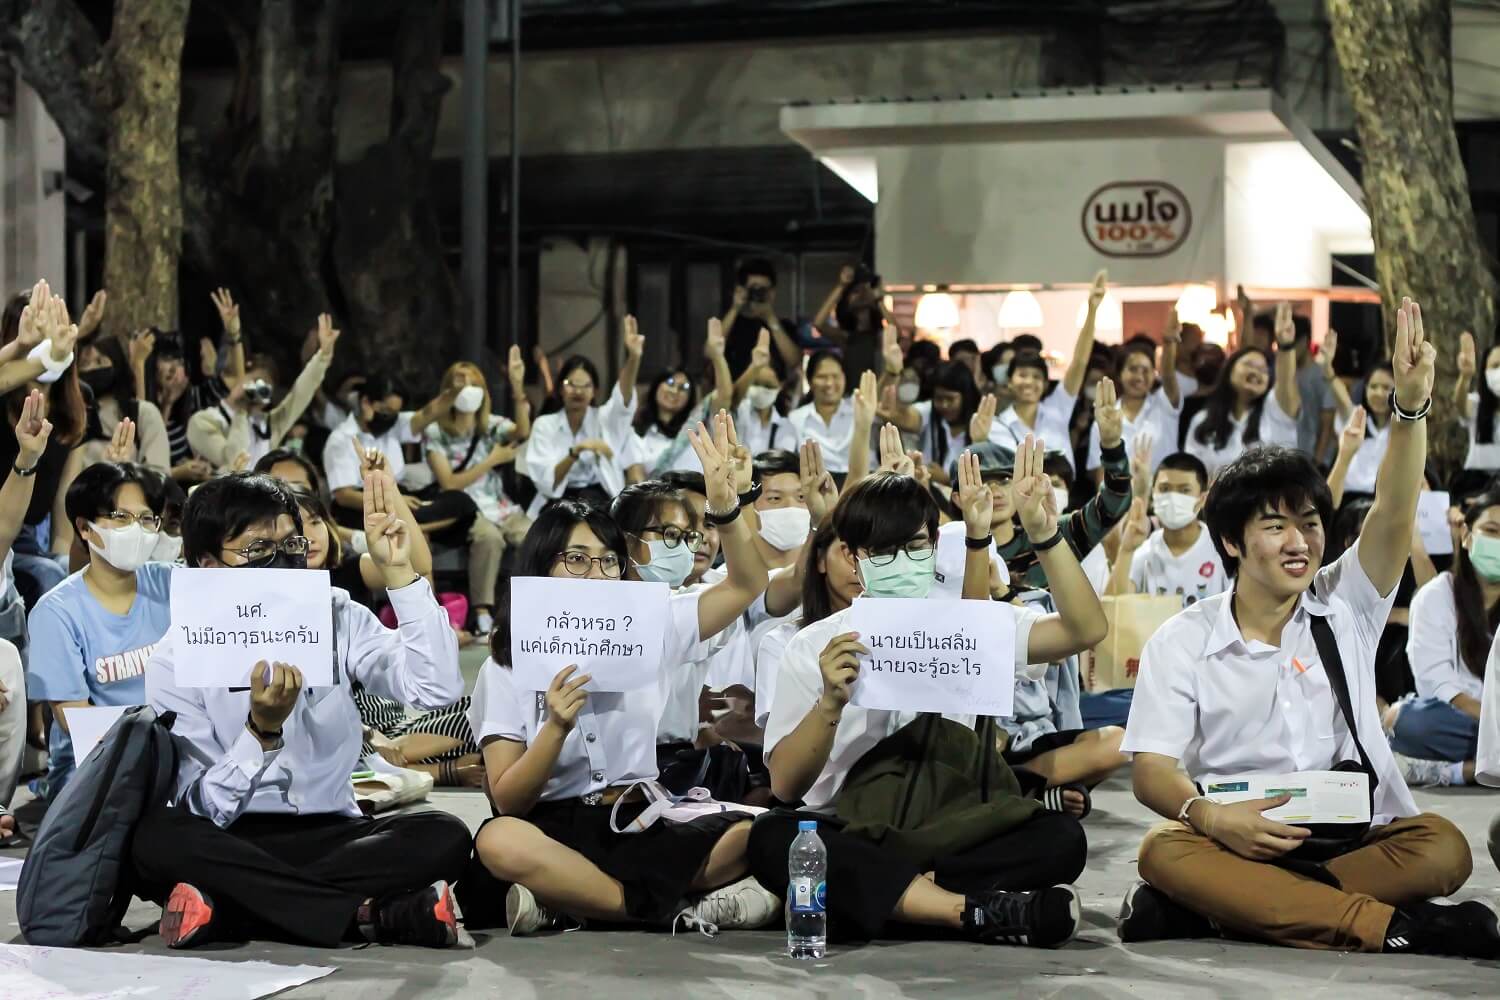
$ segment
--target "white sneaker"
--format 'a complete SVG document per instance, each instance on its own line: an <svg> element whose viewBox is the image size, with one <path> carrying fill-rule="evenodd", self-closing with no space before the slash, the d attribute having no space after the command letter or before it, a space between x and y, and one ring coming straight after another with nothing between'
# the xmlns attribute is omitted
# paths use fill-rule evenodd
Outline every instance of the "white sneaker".
<svg viewBox="0 0 1500 1000"><path fill-rule="evenodd" d="M541 906L531 891L519 884L513 884L507 892L506 903L506 915L509 936L525 936L544 930L563 928L565 919L561 914L555 914Z"/></svg>
<svg viewBox="0 0 1500 1000"><path fill-rule="evenodd" d="M1428 760L1410 757L1397 753L1394 757L1408 786L1413 787L1451 785L1451 781L1448 772L1451 765L1444 761Z"/></svg>
<svg viewBox="0 0 1500 1000"><path fill-rule="evenodd" d="M752 876L706 894L696 904L682 910L673 921L674 935L679 922L689 929L697 929L706 936L713 937L721 930L762 928L773 922L781 910L782 904L780 898L766 890Z"/></svg>

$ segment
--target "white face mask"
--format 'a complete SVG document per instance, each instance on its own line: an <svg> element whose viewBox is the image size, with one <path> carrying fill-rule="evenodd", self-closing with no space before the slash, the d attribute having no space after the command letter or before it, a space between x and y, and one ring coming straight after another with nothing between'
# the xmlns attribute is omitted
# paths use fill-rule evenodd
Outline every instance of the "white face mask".
<svg viewBox="0 0 1500 1000"><path fill-rule="evenodd" d="M1181 493L1171 492L1158 492L1152 496L1152 507L1158 517L1166 528L1176 530L1187 526L1197 519L1197 509L1198 498Z"/></svg>
<svg viewBox="0 0 1500 1000"><path fill-rule="evenodd" d="M810 530L810 513L806 508L789 507L757 511L761 524L759 533L763 540L778 551L786 552L798 547L805 542Z"/></svg>
<svg viewBox="0 0 1500 1000"><path fill-rule="evenodd" d="M454 408L462 413L470 414L478 412L483 404L485 395L483 387L470 385L465 387L458 393L454 403Z"/></svg>
<svg viewBox="0 0 1500 1000"><path fill-rule="evenodd" d="M921 387L919 383L903 382L897 387L897 397L902 403L909 404L916 402L920 395Z"/></svg>
<svg viewBox="0 0 1500 1000"><path fill-rule="evenodd" d="M1052 487L1056 505L1056 509L1059 514L1067 510L1070 498L1069 491L1066 487Z"/></svg>
<svg viewBox="0 0 1500 1000"><path fill-rule="evenodd" d="M1485 381L1491 392L1500 395L1500 368L1491 368L1485 370Z"/></svg>
<svg viewBox="0 0 1500 1000"><path fill-rule="evenodd" d="M124 527L107 527L90 523L93 529L100 537L103 545L97 545L92 541L88 542L91 551L117 570L124 572L133 572L151 560L153 550L157 540L156 534L149 533L137 522Z"/></svg>
<svg viewBox="0 0 1500 1000"><path fill-rule="evenodd" d="M635 563L637 573L644 582L664 582L674 589L683 585L693 568L695 555L684 541L675 547L668 547L664 540L646 540L650 560L647 564Z"/></svg>
<svg viewBox="0 0 1500 1000"><path fill-rule="evenodd" d="M992 379L996 386L1001 387L1006 386L1008 382L1009 370L1008 364L997 364L991 367Z"/></svg>
<svg viewBox="0 0 1500 1000"><path fill-rule="evenodd" d="M150 557L150 562L175 563L179 561L183 546L183 542L181 536L174 536L163 530L159 530L155 537L155 542Z"/></svg>
<svg viewBox="0 0 1500 1000"><path fill-rule="evenodd" d="M746 398L752 409L758 411L767 409L774 405L778 396L778 389L774 387L758 385L752 385L746 389Z"/></svg>

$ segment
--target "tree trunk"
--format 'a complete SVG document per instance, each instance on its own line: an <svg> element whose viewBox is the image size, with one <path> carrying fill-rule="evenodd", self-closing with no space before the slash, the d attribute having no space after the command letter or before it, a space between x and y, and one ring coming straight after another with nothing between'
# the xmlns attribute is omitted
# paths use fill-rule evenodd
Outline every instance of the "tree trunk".
<svg viewBox="0 0 1500 1000"><path fill-rule="evenodd" d="M104 282L111 295L105 318L105 331L118 336L146 326L176 327L178 311L178 271L183 221L178 164L178 124L181 90L181 59L190 0L117 0L101 83L109 120Z"/></svg>
<svg viewBox="0 0 1500 1000"><path fill-rule="evenodd" d="M1363 162L1363 187L1370 213L1388 345L1393 338L1395 312L1403 295L1421 303L1426 331L1438 350L1438 366L1430 438L1431 459L1445 478L1463 467L1468 437L1454 403L1458 341L1463 330L1475 333L1483 359L1495 318L1494 281L1485 265L1452 118L1451 15L1449 0L1328 0L1328 13L1343 78L1354 109Z"/></svg>

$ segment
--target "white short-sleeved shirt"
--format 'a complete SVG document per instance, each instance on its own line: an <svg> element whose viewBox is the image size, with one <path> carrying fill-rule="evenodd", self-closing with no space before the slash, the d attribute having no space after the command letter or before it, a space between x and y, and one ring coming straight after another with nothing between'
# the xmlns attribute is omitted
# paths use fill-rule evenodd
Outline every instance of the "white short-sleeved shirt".
<svg viewBox="0 0 1500 1000"><path fill-rule="evenodd" d="M1248 774L1279 774L1328 769L1340 761L1358 758L1325 672L1310 629L1310 614L1326 615L1340 652L1363 745L1380 780L1374 805L1377 825L1418 812L1387 743L1376 704L1374 668L1377 646L1398 588L1381 597L1358 559L1358 543L1331 565L1318 571L1312 589L1304 593L1283 631L1281 647L1244 639L1232 612L1233 590L1195 603L1164 623L1144 646L1122 752L1155 753L1178 759L1191 779L1201 784Z"/></svg>
<svg viewBox="0 0 1500 1000"><path fill-rule="evenodd" d="M748 449L753 456L772 449L795 450L797 446L796 436L787 417L781 415L774 406L771 407L769 421L763 424L761 418L751 406L749 399L741 401L735 412L735 424L737 436L741 444Z"/></svg>
<svg viewBox="0 0 1500 1000"><path fill-rule="evenodd" d="M1478 783L1491 787L1500 787L1500 636L1497 636L1490 649L1485 670L1475 763L1475 776Z"/></svg>
<svg viewBox="0 0 1500 1000"><path fill-rule="evenodd" d="M968 548L966 544L967 528L962 520L947 523L939 527L935 569L936 575L931 596L961 599ZM996 566L1002 585L1009 586L1010 580L1007 566L999 554L998 547L991 538L989 553L992 564Z"/></svg>
<svg viewBox="0 0 1500 1000"><path fill-rule="evenodd" d="M651 685L628 692L591 692L560 749L558 759L539 797L543 801L567 799L657 776L656 749L662 694L661 685ZM509 669L487 659L476 681L468 717L475 741L481 744L493 737L529 744L547 719L545 693L519 689ZM698 643L698 593L671 595L663 638L661 672L679 669Z"/></svg>
<svg viewBox="0 0 1500 1000"><path fill-rule="evenodd" d="M996 417L996 427L991 440L1016 450L1028 434L1033 434L1043 440L1049 451L1057 451L1065 455L1071 467L1072 451L1070 424L1077 398L1059 382L1052 392L1043 398L1038 405L1035 427L1028 427L1012 405Z"/></svg>
<svg viewBox="0 0 1500 1000"><path fill-rule="evenodd" d="M1406 648L1418 695L1450 702L1461 693L1481 700L1485 681L1471 672L1463 662L1458 645L1458 621L1453 589L1454 580L1451 572L1442 572L1418 589L1412 597L1409 614L1409 628Z"/></svg>
<svg viewBox="0 0 1500 1000"><path fill-rule="evenodd" d="M1469 448L1465 464L1465 469L1500 470L1500 408L1495 414L1492 422L1493 428L1490 443L1479 443L1477 431L1479 396L1478 392L1471 392L1468 399L1469 415L1465 422L1469 436Z"/></svg>
<svg viewBox="0 0 1500 1000"><path fill-rule="evenodd" d="M789 641L779 661L769 715L765 727L765 751L770 757L778 743L797 728L822 695L823 685L818 659L831 638L847 630L843 623L848 614L847 608L801 630ZM827 763L805 797L805 808L816 811L830 807L850 769L872 746L917 718L919 713L865 709L847 705L839 722ZM1016 674L1045 674L1045 663L1036 671L1028 671L1027 654L1031 627L1040 615L1028 609L992 602L989 606L1015 614ZM972 728L976 717L951 715L945 717Z"/></svg>
<svg viewBox="0 0 1500 1000"><path fill-rule="evenodd" d="M1242 440L1251 411L1237 419L1231 417L1231 430L1222 448L1215 448L1212 441L1204 442L1197 441L1196 432L1207 417L1207 410L1199 410L1190 421L1185 442L1185 450L1203 462L1212 480L1220 469L1238 457L1253 444L1271 444L1297 448L1297 422L1282 409L1273 390L1268 390L1262 410L1258 441L1248 445Z"/></svg>
<svg viewBox="0 0 1500 1000"><path fill-rule="evenodd" d="M1136 438L1143 431L1149 434L1153 443L1151 451L1151 474L1153 475L1163 459L1177 450L1176 445L1182 406L1173 406L1162 388L1158 387L1148 395L1141 409L1133 420L1122 410L1122 438L1129 458L1134 459ZM1101 468L1102 464L1100 437L1097 422L1090 426L1087 467L1089 471Z"/></svg>
<svg viewBox="0 0 1500 1000"><path fill-rule="evenodd" d="M763 632L759 631L752 635L755 649L755 724L763 731L766 727L775 693L777 677L786 647L799 631L801 614L800 610Z"/></svg>
<svg viewBox="0 0 1500 1000"><path fill-rule="evenodd" d="M1229 586L1228 577L1206 527L1198 521L1198 538L1180 557L1173 554L1161 529L1155 530L1133 555L1129 578L1137 593L1152 595L1180 595L1185 607L1224 592Z"/></svg>
<svg viewBox="0 0 1500 1000"><path fill-rule="evenodd" d="M324 464L328 490L333 491L346 488L362 488L363 480L360 474L360 464L352 443L358 441L362 448L379 450L385 458L387 470L393 479L399 481L406 467L402 445L419 443L421 438L412 432L413 412L401 412L392 427L378 438L362 430L355 416L351 415L330 434L324 448Z"/></svg>
<svg viewBox="0 0 1500 1000"><path fill-rule="evenodd" d="M1379 469L1389 444L1390 428L1394 418L1389 418L1384 428L1376 428L1373 419L1366 419L1366 436L1360 448L1351 461L1345 480L1345 492L1374 493ZM1349 421L1345 418L1335 417L1335 434L1341 434Z"/></svg>
<svg viewBox="0 0 1500 1000"><path fill-rule="evenodd" d="M820 446L825 467L831 473L847 473L850 447L854 431L854 405L851 397L843 397L830 422L825 422L811 402L792 411L787 418L794 435L795 446L787 449L793 450L807 440L816 440Z"/></svg>

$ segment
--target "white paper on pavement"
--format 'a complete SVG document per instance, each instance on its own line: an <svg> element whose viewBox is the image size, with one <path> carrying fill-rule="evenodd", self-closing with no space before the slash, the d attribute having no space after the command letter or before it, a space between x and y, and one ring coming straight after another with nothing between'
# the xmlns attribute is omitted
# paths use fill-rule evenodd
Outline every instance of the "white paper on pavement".
<svg viewBox="0 0 1500 1000"><path fill-rule="evenodd" d="M71 706L62 709L68 726L75 762L81 763L97 745L115 722L130 706Z"/></svg>
<svg viewBox="0 0 1500 1000"><path fill-rule="evenodd" d="M1417 509L1417 527L1423 544L1429 555L1446 555L1452 553L1452 538L1448 524L1448 512L1451 505L1450 493L1443 491L1427 491L1419 494Z"/></svg>
<svg viewBox="0 0 1500 1000"><path fill-rule="evenodd" d="M0 858L0 891L15 891L18 886L18 882L24 862L23 858L10 858Z"/></svg>
<svg viewBox="0 0 1500 1000"><path fill-rule="evenodd" d="M179 567L173 570L171 592L171 624L168 634L174 642L176 681L179 686L207 688L248 687L251 668L259 661L286 663L301 670L305 687L328 687L334 684L332 625L332 589L328 572L319 570Z"/></svg>
<svg viewBox="0 0 1500 1000"><path fill-rule="evenodd" d="M521 690L545 691L560 670L572 664L593 677L585 690L615 692L632 690L659 683L664 632L670 591L665 583L655 583L517 576L511 579L511 656L514 681Z"/></svg>
<svg viewBox="0 0 1500 1000"><path fill-rule="evenodd" d="M851 704L871 709L1004 717L1012 714L1015 659L1015 613L1008 604L988 601L856 598L845 622L845 630L856 632L871 654L861 660L859 677L852 688Z"/></svg>
<svg viewBox="0 0 1500 1000"><path fill-rule="evenodd" d="M1205 796L1215 802L1225 804L1255 799L1272 798L1289 793L1293 798L1285 805L1263 813L1267 819L1289 824L1370 822L1371 817L1368 775L1362 772L1340 771L1307 771L1280 775L1250 775L1234 778L1223 778L1205 785Z"/></svg>
<svg viewBox="0 0 1500 1000"><path fill-rule="evenodd" d="M214 1000L255 1000L331 975L337 967L278 965L261 961L240 962L218 961L199 958L15 945L0 945L0 989L7 1000Z"/></svg>

